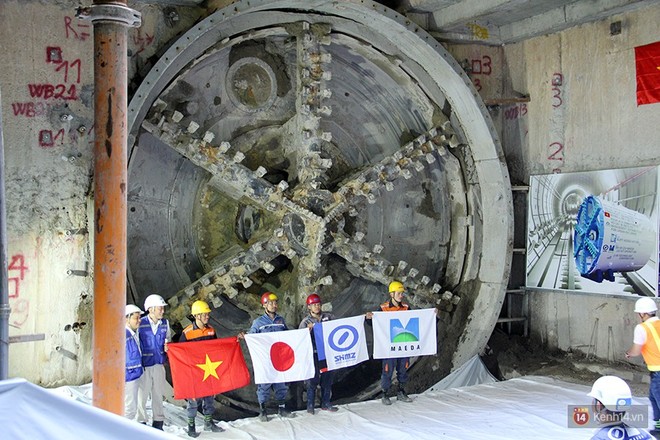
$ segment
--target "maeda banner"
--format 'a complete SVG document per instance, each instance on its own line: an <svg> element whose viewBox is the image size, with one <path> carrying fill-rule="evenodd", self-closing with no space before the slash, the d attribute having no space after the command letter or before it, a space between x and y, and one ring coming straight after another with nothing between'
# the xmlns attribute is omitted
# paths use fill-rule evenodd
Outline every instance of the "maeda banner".
<svg viewBox="0 0 660 440"><path fill-rule="evenodd" d="M327 370L334 370L355 365L369 359L364 328L364 315L322 322L313 325L313 333L315 338L318 356L319 360L326 360L327 366Z"/></svg>
<svg viewBox="0 0 660 440"><path fill-rule="evenodd" d="M373 328L374 340L373 355L374 359L380 359L409 357L425 355L435 355L437 352L436 319L435 309L415 310L391 312L373 312Z"/></svg>

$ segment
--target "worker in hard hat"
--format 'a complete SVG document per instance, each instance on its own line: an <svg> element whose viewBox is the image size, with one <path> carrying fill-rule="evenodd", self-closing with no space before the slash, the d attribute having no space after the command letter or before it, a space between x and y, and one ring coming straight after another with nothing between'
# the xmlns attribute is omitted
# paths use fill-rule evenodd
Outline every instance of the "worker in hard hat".
<svg viewBox="0 0 660 440"><path fill-rule="evenodd" d="M208 340L218 338L213 327L209 325L210 315L211 311L209 305L205 301L197 300L191 306L192 323L183 329L179 342ZM198 437L199 433L196 432L195 419L200 403L201 405L204 418L204 431L221 432L225 430L216 425L212 419L215 408L214 406L215 396L212 395L195 399L193 398L187 399L187 434L191 437Z"/></svg>
<svg viewBox="0 0 660 440"><path fill-rule="evenodd" d="M151 396L152 419L152 426L162 431L165 418L163 400L167 384L164 365L166 357L167 343L171 341L171 331L168 320L164 318L164 311L167 304L160 295L152 294L145 299L144 307L148 314L141 319L138 332L142 356L142 364L144 368L144 373L139 385L138 400L138 422L146 424L147 420L146 406L148 397Z"/></svg>
<svg viewBox="0 0 660 440"><path fill-rule="evenodd" d="M312 342L314 349L315 376L304 383L307 388L307 412L311 414L315 414L314 405L315 407L316 390L320 383L321 391L321 409L326 411L335 412L339 409L331 404L332 388L334 372L327 370L327 366L325 361L319 361L317 351L315 338L312 333ZM308 313L300 323L299 328L309 328L311 332L314 325L334 319L334 314L327 312L323 312L321 299L318 294L314 293L308 296L306 300L306 305Z"/></svg>
<svg viewBox="0 0 660 440"><path fill-rule="evenodd" d="M265 292L261 297L261 303L264 309L265 313L254 320L248 333L262 333L282 331L288 330L285 319L277 313L278 309L278 299L277 295L271 292ZM288 385L285 383L275 383L271 384L257 384L257 395L260 408L260 420L265 422L268 421L266 406L272 390L278 405L278 414L282 417L294 417L294 414L287 410L285 406L285 401L288 391Z"/></svg>
<svg viewBox="0 0 660 440"><path fill-rule="evenodd" d="M599 424L604 425L595 435L591 437L591 440L631 439L638 440L651 440L655 438L645 430L628 426L624 421L625 414L630 408L632 404L632 396L630 388L624 380L615 376L603 376L595 381L588 395L594 399L592 404L594 418Z"/></svg>
<svg viewBox="0 0 660 440"><path fill-rule="evenodd" d="M142 311L139 307L131 304L125 306L125 316L126 320L125 333L126 338L125 373L125 401L124 416L132 421L135 417L137 412L138 391L140 380L143 374L142 358L137 330L139 326L140 318Z"/></svg>
<svg viewBox="0 0 660 440"><path fill-rule="evenodd" d="M627 358L634 357L642 355L650 374L649 399L652 405L654 425L652 434L660 434L660 320L656 315L658 309L656 301L649 297L644 297L636 300L634 311L638 316L641 322L634 328L633 344L626 353Z"/></svg>
<svg viewBox="0 0 660 440"><path fill-rule="evenodd" d="M383 390L383 395L381 400L384 405L392 405L390 397L394 397L390 392L394 370L396 370L399 387L396 397L398 401L407 402L412 402L412 399L406 394L405 385L408 380L408 369L410 365L410 357L398 358L382 359L381 389ZM410 310L410 306L404 302L405 288L401 282L395 280L390 283L388 287L390 299L379 306L380 310L385 312L392 311L403 311ZM372 312L367 312L366 317L370 320L373 316Z"/></svg>

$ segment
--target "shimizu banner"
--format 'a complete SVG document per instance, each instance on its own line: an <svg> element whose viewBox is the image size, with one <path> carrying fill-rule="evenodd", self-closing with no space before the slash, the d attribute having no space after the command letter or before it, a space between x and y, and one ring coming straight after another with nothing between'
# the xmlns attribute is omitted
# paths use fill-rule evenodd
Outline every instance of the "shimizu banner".
<svg viewBox="0 0 660 440"><path fill-rule="evenodd" d="M373 355L374 359L381 359L433 355L437 354L436 317L435 308L427 309L403 311L399 312L373 312L373 324L374 340Z"/></svg>
<svg viewBox="0 0 660 440"><path fill-rule="evenodd" d="M314 325L313 329L317 350L319 360L326 360L327 366L327 370L334 370L355 365L369 359L364 327L364 315L322 322Z"/></svg>

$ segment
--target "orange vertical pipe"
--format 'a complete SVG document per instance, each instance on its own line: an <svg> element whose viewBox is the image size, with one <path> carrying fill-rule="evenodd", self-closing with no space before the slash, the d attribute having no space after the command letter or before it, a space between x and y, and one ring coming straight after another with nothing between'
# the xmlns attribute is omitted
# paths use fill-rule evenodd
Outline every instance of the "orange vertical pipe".
<svg viewBox="0 0 660 440"><path fill-rule="evenodd" d="M93 405L122 416L124 411L125 357L125 320L124 316L126 296L127 178L127 30L124 24L104 20L94 23L95 138L94 151L94 309L93 360ZM96 4L121 3L117 2L94 2Z"/></svg>

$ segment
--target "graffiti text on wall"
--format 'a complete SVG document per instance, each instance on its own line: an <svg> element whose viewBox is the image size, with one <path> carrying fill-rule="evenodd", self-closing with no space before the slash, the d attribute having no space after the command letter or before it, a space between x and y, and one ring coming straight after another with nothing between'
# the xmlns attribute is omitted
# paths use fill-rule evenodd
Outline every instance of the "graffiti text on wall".
<svg viewBox="0 0 660 440"><path fill-rule="evenodd" d="M490 76L492 72L492 62L491 57L487 55L483 55L481 58L471 59L469 64L470 76L472 77L472 81L477 91L482 91L482 85L480 79L471 76L478 75Z"/></svg>
<svg viewBox="0 0 660 440"><path fill-rule="evenodd" d="M30 100L13 102L11 104L13 116L23 118L47 118L50 114L52 109L63 103L79 100L83 66L80 58L66 57L62 47L50 44L45 46L44 66L43 71L48 73L48 80L44 82L31 82L26 84L26 90ZM75 20L69 16L64 16L64 30L65 38L83 41L87 40L91 35L91 24ZM42 148L51 148L57 145L63 145L65 140L65 130L58 127L46 127L38 130L38 145ZM38 65L34 69L41 69Z"/></svg>
<svg viewBox="0 0 660 440"><path fill-rule="evenodd" d="M92 26L87 22L79 20L75 20L75 23L71 16L64 16L65 31L65 35L67 39L71 38L79 40L84 41L91 36L90 31Z"/></svg>
<svg viewBox="0 0 660 440"><path fill-rule="evenodd" d="M556 139L548 145L547 150L548 155L547 159L551 164L553 173L561 173L563 164L564 166L565 145L563 129L564 123L564 97L563 92L564 78L562 73L554 72L550 82L553 113L553 127L551 127L551 132Z"/></svg>
<svg viewBox="0 0 660 440"><path fill-rule="evenodd" d="M25 257L21 254L16 254L12 256L8 266L8 289L11 312L9 325L17 328L21 328L28 318L29 314L29 301L21 296L21 286L24 280L26 274L29 270L25 263Z"/></svg>

